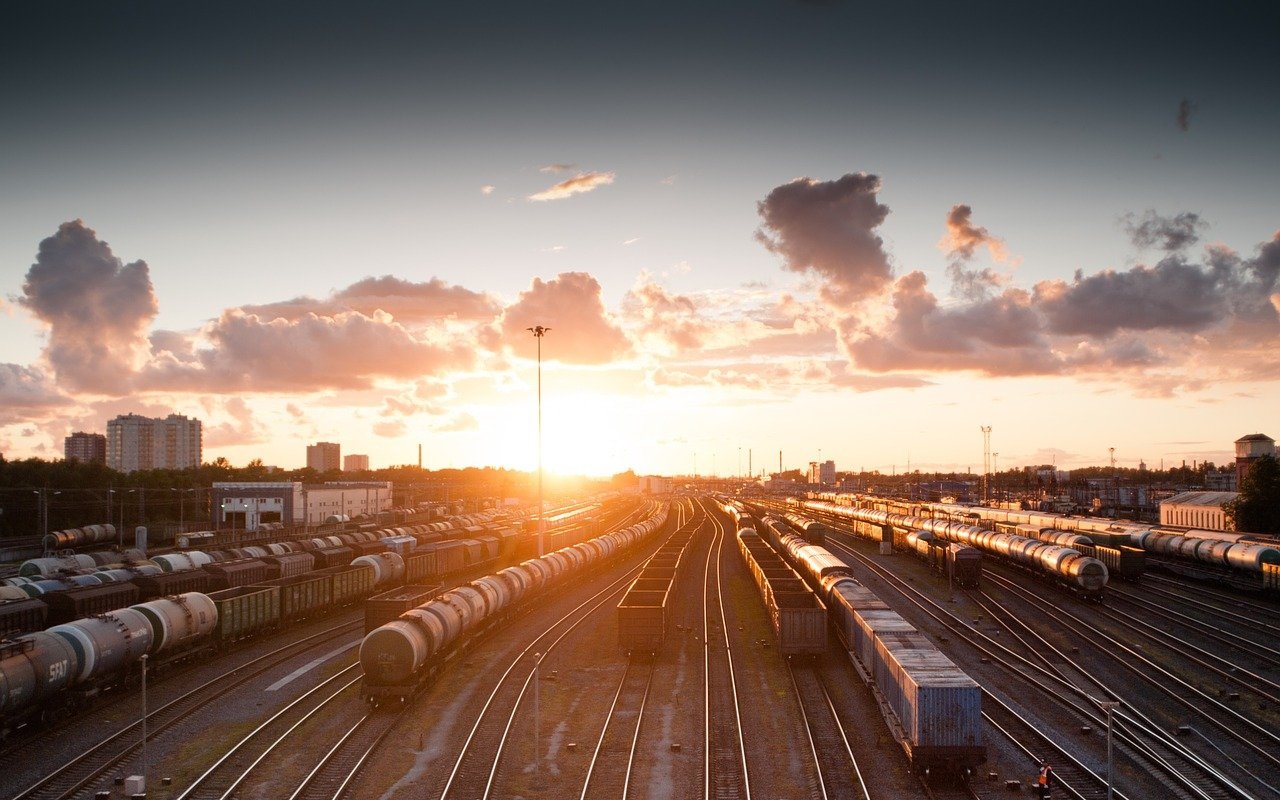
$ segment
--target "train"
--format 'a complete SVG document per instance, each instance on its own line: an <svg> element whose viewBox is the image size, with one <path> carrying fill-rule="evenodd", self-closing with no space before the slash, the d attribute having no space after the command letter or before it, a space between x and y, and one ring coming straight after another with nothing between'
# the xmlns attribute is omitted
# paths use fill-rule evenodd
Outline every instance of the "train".
<svg viewBox="0 0 1280 800"><path fill-rule="evenodd" d="M435 580L463 571L480 570L514 557L515 535L441 541L437 531L404 537L417 544L360 555L348 548L317 547L334 541L314 542L312 551L269 553L256 559L244 558L247 549L209 553L194 551L156 555L151 561L155 576L175 579L167 588L212 580L211 570L230 567L245 576L256 576L251 583L210 591L174 591L147 602L93 610L89 616L0 640L0 737L26 725L64 718L95 697L136 680L141 655L148 654L150 667L162 667L358 603L385 586ZM381 534L383 544L397 539L398 528L351 536L353 544ZM314 555L327 549L345 552L346 563L322 564ZM88 590L132 588L143 579L136 575L133 582L84 587ZM47 602L83 589L72 589L27 599ZM260 568L268 563L275 567L264 580ZM456 533L471 534L473 526Z"/></svg>
<svg viewBox="0 0 1280 800"><path fill-rule="evenodd" d="M895 548L915 555L935 570L961 588L979 588L982 574L982 552L968 545L937 539L928 531L906 531L902 529L893 529L892 543ZM793 513L785 513L784 518L794 528L801 531L805 539L814 544L823 544L828 539L839 541L848 537L847 533L836 530L822 522ZM854 530L860 534L866 534L869 523L862 531ZM883 541L882 531L878 538Z"/></svg>
<svg viewBox="0 0 1280 800"><path fill-rule="evenodd" d="M50 625L118 608L135 601L184 592L218 590L317 569L351 563L353 559L393 551L405 556L410 549L422 558L429 549L441 565L418 570L423 576L452 572L479 561L513 557L519 533L494 511L452 519L376 530L363 530L219 550L185 550L146 557L140 550L98 551L32 559L22 563L18 576L0 581L0 636L37 630ZM135 585L138 591L130 597L127 584Z"/></svg>
<svg viewBox="0 0 1280 800"><path fill-rule="evenodd" d="M525 561L446 592L365 635L358 654L363 672L362 695L374 707L386 702L405 702L436 674L437 669L462 650L479 633L496 626L527 605L602 562L638 546L667 528L668 503L651 503L646 519L638 523Z"/></svg>
<svg viewBox="0 0 1280 800"><path fill-rule="evenodd" d="M920 632L854 578L850 567L825 548L791 532L781 518L764 514L757 519L736 502L724 502L721 507L735 520L740 534L747 530L760 535L799 573L826 605L829 622L846 652L886 710L886 719L915 771L925 775L966 778L988 758L983 733L982 688Z"/></svg>
<svg viewBox="0 0 1280 800"><path fill-rule="evenodd" d="M1219 574L1239 578L1248 585L1271 591L1280 591L1280 544L1273 539L1230 532L1165 529L1133 523L1075 517L1041 512L1019 511L953 504L930 503L920 506L923 510L936 515L982 521L992 524L1004 523L1077 533L1090 539L1097 547L1140 548L1148 554L1194 565Z"/></svg>
<svg viewBox="0 0 1280 800"><path fill-rule="evenodd" d="M813 511L877 525L928 532L946 541L970 545L1044 579L1074 591L1085 599L1099 601L1104 597L1109 575L1107 565L1097 558L1086 555L1078 550L1052 543L943 518L934 518L896 513L887 510L863 508L827 500L803 500L799 505Z"/></svg>

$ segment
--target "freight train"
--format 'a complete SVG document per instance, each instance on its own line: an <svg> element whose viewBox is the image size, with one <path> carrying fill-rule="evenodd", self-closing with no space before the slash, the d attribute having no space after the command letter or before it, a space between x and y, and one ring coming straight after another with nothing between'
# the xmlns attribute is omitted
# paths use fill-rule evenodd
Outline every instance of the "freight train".
<svg viewBox="0 0 1280 800"><path fill-rule="evenodd" d="M419 576L427 579L499 559L512 559L517 546L518 533L492 512L446 520L377 530L366 530L212 551L189 550L158 554L148 559L140 550L102 551L32 559L20 565L20 576L0 581L0 636L29 631L130 605L134 602L182 592L224 589L351 563L355 559L391 552L434 560L432 564L416 569Z"/></svg>
<svg viewBox="0 0 1280 800"><path fill-rule="evenodd" d="M504 557L500 543L506 543L508 559L515 546L515 535L443 541L430 539L431 534L417 533L426 541L397 542L399 549L359 555L349 548L317 547L333 541L316 542L317 549L244 559L248 549L216 553L190 552L161 555L152 559L161 576L172 576L181 582L210 581L216 568L232 568L238 577L261 576L260 566L275 565L266 578L216 591L174 591L149 603L120 605L44 630L0 640L0 737L24 725L66 717L92 698L135 680L141 655L147 653L152 667L163 666L357 603L380 588L402 582L408 584L435 581L462 571L471 572L499 563ZM315 554L327 549L342 549L348 562L319 566ZM105 590L138 584L137 577L132 583L85 587L89 590ZM375 532L390 543L403 528ZM27 599L45 601L80 589ZM364 542L364 535L352 537L352 542Z"/></svg>
<svg viewBox="0 0 1280 800"><path fill-rule="evenodd" d="M1047 580L1067 588L1090 600L1102 600L1109 577L1108 567L1102 561L1071 548L1051 543L942 518L932 518L895 513L886 510L864 508L823 500L805 500L800 505L813 511L882 526L887 525L908 530L930 531L936 538L969 545Z"/></svg>
<svg viewBox="0 0 1280 800"><path fill-rule="evenodd" d="M1040 512L1018 511L951 504L924 504L921 508L929 513L958 519L981 520L989 524L1019 524L1078 533L1088 538L1097 546L1141 548L1148 554L1203 567L1223 575L1239 578L1248 585L1271 591L1280 591L1280 545L1275 540L1238 533L1189 530L1169 530L1131 523L1075 517Z"/></svg>
<svg viewBox="0 0 1280 800"><path fill-rule="evenodd" d="M517 611L602 562L635 547L667 528L668 506L664 503L651 505L647 519L629 527L550 552L450 590L367 634L360 647L360 660L364 675L362 685L363 696L373 706L388 701L404 702L429 681L439 667L463 649L479 633L497 625Z"/></svg>
<svg viewBox="0 0 1280 800"><path fill-rule="evenodd" d="M916 771L928 775L966 777L987 758L983 734L980 686L940 651L921 633L854 578L850 567L826 549L788 531L780 518L763 515L758 521L734 502L722 506L742 530L757 532L807 581L828 609L828 619L847 653L872 688L886 713L886 719Z"/></svg>

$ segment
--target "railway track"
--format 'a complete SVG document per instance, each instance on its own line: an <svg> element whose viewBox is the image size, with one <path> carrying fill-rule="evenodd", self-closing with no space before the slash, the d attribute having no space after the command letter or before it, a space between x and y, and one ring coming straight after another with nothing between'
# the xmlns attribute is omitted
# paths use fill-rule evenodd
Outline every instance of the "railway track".
<svg viewBox="0 0 1280 800"><path fill-rule="evenodd" d="M392 710L372 709L346 731L301 782L288 800L300 800L304 798L331 798L335 800L346 795L352 782L365 764L408 712L408 705Z"/></svg>
<svg viewBox="0 0 1280 800"><path fill-rule="evenodd" d="M223 800L233 796L255 771L262 767L266 759L281 748L306 723L311 720L340 695L357 684L359 665L355 663L347 666L287 705L244 736L181 792L176 796L175 800ZM254 744L261 744L256 750L250 747Z"/></svg>
<svg viewBox="0 0 1280 800"><path fill-rule="evenodd" d="M638 741L654 673L654 660L632 657L615 694L605 723L589 763L579 800L591 798L626 798L630 789Z"/></svg>
<svg viewBox="0 0 1280 800"><path fill-rule="evenodd" d="M737 686L723 600L720 570L721 554L727 534L720 520L712 514L715 538L704 569L703 591L704 697L704 737L703 784L705 800L745 800L751 797L750 779L743 736Z"/></svg>
<svg viewBox="0 0 1280 800"><path fill-rule="evenodd" d="M1267 782L1253 771L1261 761L1280 767L1280 737L1255 723L1170 671L1130 645L1096 630L1084 620L1061 607L1052 605L1006 578L992 576L992 583L1014 594L1020 602L1040 608L1045 613L1053 612L1059 620L1069 622L1073 633L1114 659L1116 664L1201 719L1213 722L1220 732L1237 741L1250 755L1248 764L1217 747L1217 752L1249 782L1271 789ZM1177 741L1161 726L1129 704L1121 705L1113 717L1116 733L1149 768L1162 771L1193 798L1251 798L1255 795L1224 771ZM1090 670L1059 652L1061 658L1082 674L1089 674ZM1118 692L1095 681L1110 698L1120 698ZM1226 720L1211 716L1211 711L1224 715ZM1252 736L1245 736L1241 729L1251 731Z"/></svg>
<svg viewBox="0 0 1280 800"><path fill-rule="evenodd" d="M800 708L814 767L814 782L807 788L809 796L825 800L872 800L863 778L862 773L831 698L821 678L811 662L789 661L791 679Z"/></svg>
<svg viewBox="0 0 1280 800"><path fill-rule="evenodd" d="M538 684L542 663L569 634L608 602L614 602L639 571L639 567L630 570L559 619L533 640L504 671L479 712L440 794L440 798L487 798L492 797L499 767L526 696L533 695L536 714ZM534 719L535 746L532 767L535 774L541 773L541 754L538 749L540 719Z"/></svg>
<svg viewBox="0 0 1280 800"><path fill-rule="evenodd" d="M147 740L153 739L267 672L309 650L360 628L360 621L351 621L307 637L252 660L231 672L209 681L154 709L147 712ZM142 748L141 719L124 726L74 757L45 777L12 796L12 800L63 800L88 789L90 784L112 769L129 763ZM47 747L47 742L30 742L27 747ZM19 758L22 751L9 754L6 758Z"/></svg>

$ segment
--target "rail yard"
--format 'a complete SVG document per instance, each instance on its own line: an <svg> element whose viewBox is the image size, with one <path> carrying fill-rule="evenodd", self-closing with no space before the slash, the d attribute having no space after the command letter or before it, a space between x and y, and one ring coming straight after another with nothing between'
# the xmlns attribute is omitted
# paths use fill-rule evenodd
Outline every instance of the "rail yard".
<svg viewBox="0 0 1280 800"><path fill-rule="evenodd" d="M1207 538L1055 517L847 495L758 498L682 495L585 503L557 512L539 556L530 520L493 513L233 548L204 547L166 555L90 550L113 536L93 530L80 554L24 564L0 606L4 798L129 797L144 774L147 798L412 798L986 798L1031 795L1042 761L1057 775L1053 797L1106 798L1109 738L1114 798L1280 798L1280 594L1274 590L1280 551L1270 542ZM82 577L114 571L110 583Z"/></svg>

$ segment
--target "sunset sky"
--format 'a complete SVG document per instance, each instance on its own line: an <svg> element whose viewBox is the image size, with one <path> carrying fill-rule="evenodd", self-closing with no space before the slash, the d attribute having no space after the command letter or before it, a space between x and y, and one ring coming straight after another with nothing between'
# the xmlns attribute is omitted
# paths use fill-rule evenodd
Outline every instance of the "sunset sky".
<svg viewBox="0 0 1280 800"><path fill-rule="evenodd" d="M1230 459L1233 439L1259 431L1280 439L1280 20L1275 4L1164 5L1123 12L1111 4L778 2L652 4L379 2L342 4L6 3L0 15L0 450L6 458L61 458L63 437L123 413L192 415L204 421L204 458L300 467L311 442L334 441L378 467L415 462L421 444L427 468L536 465L535 324L551 327L542 344L546 467L573 473L746 473L750 452L756 472L832 458L840 469L981 470L983 424L1001 468L1051 462L1065 468L1106 463L1112 446L1121 466Z"/></svg>

